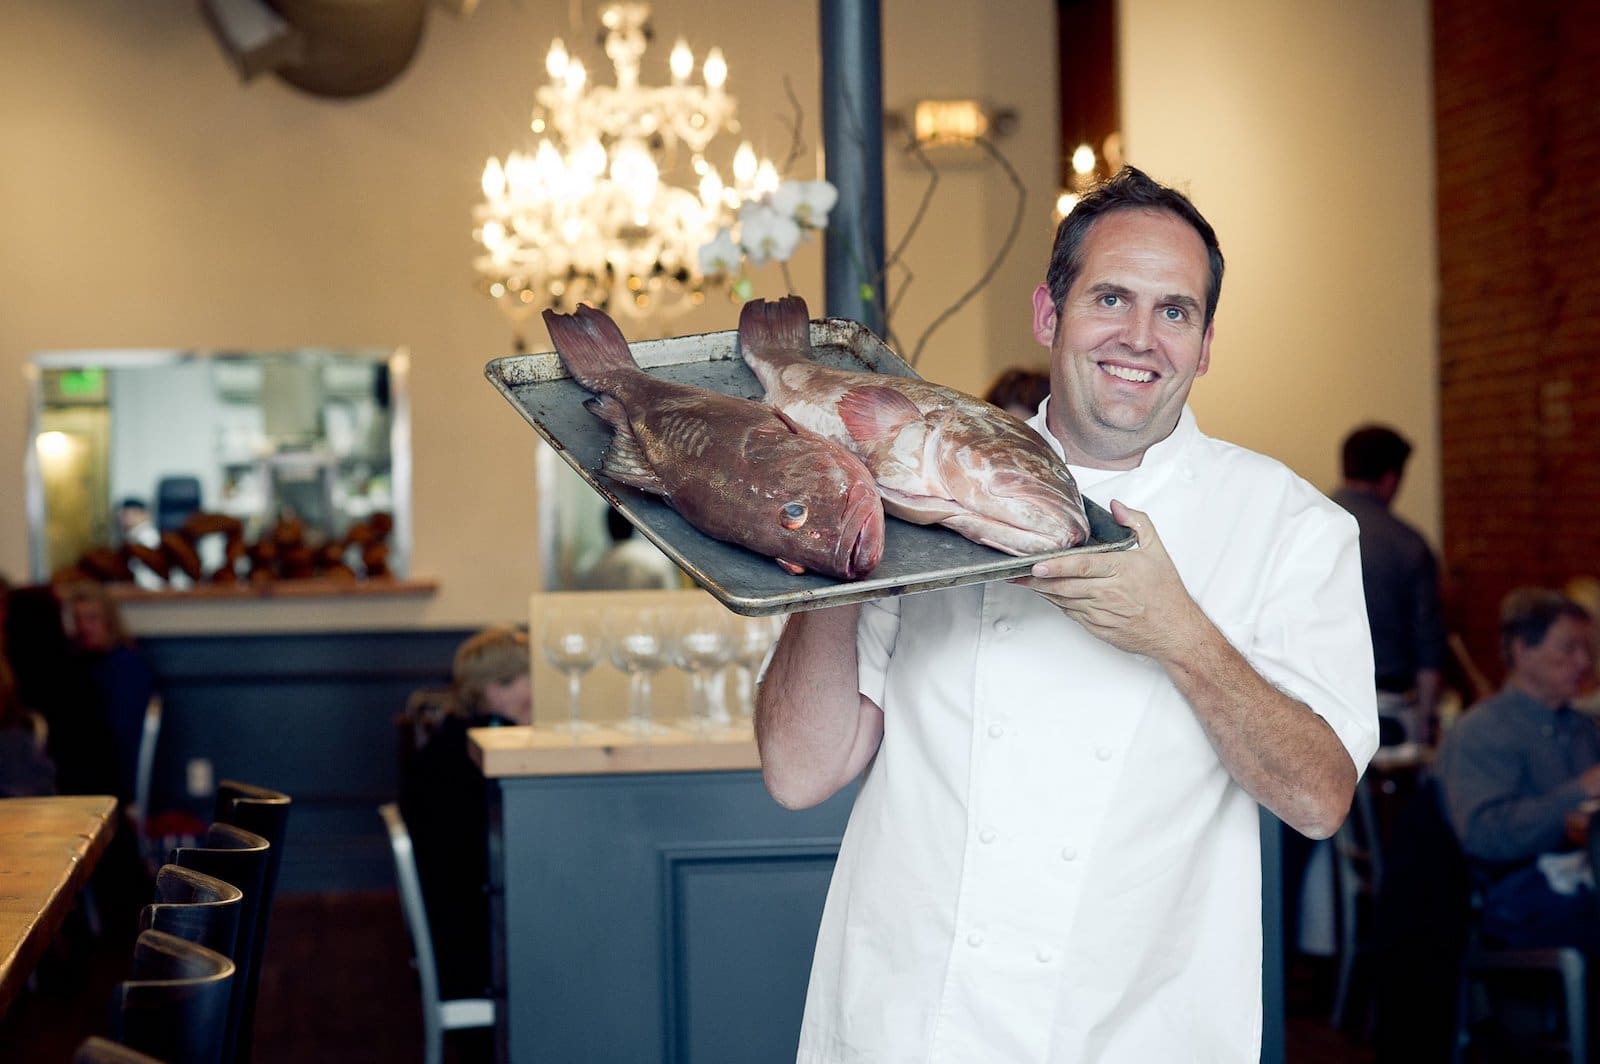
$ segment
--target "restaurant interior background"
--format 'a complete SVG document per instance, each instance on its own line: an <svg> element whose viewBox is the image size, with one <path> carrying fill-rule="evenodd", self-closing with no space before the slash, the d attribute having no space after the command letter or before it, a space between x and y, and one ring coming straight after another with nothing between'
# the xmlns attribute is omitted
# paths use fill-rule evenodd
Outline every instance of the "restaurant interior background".
<svg viewBox="0 0 1600 1064"><path fill-rule="evenodd" d="M526 621L541 579L534 433L482 377L485 361L513 352L512 326L474 285L472 220L484 159L520 147L550 38L592 33L596 0L483 0L462 19L431 5L419 52L392 84L354 100L315 98L267 75L242 85L190 0L15 0L0 6L0 198L8 224L0 255L0 437L14 448L0 470L0 569L15 582L30 573L23 467L30 404L23 369L36 352L102 348L405 349L409 362L412 515L408 575L430 586L403 595L128 602L124 612L166 686L168 721L158 759L156 801L204 809L192 763L293 792L297 801L280 889L288 892L391 885L392 872L374 805L393 795L392 717L413 688L442 680L459 639L486 623ZM1189 191L1218 229L1229 264L1210 372L1192 399L1206 431L1281 458L1319 488L1336 485L1338 440L1360 421L1389 422L1417 445L1396 509L1441 549L1463 630L1494 676L1492 617L1500 592L1516 581L1560 582L1600 556L1600 385L1593 364L1595 202L1594 18L1547 2L1505 13L1488 0L1455 3L1119 0L1115 85L1127 160ZM920 98L971 97L1016 116L998 145L1027 188L1022 236L991 282L932 339L918 369L939 382L978 392L1005 366L1042 360L1029 331L1029 297L1046 264L1061 167L1055 2L882 2L883 106L903 114ZM782 157L789 143L786 79L803 109L809 147L790 176L812 178L821 138L817 16L813 5L656 0L657 53L678 36L725 51L745 133L763 154ZM1014 192L999 168L978 158L944 155L932 210L903 256L914 280L891 278L896 335L913 339L969 286L1010 225ZM885 157L887 236L892 247L916 209L926 178L891 146ZM821 242L812 239L791 266L796 289L822 315ZM718 298L670 327L677 334L732 328L739 304ZM783 278L770 268L756 274L758 296L780 295Z"/></svg>

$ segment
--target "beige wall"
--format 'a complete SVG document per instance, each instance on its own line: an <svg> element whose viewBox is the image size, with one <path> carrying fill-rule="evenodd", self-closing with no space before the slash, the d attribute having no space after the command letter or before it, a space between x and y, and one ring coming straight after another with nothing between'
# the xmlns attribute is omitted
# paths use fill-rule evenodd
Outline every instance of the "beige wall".
<svg viewBox="0 0 1600 1064"><path fill-rule="evenodd" d="M1271 0L1122 0L1120 47L1124 127L1130 160L1167 182L1185 186L1216 228L1228 263L1210 373L1195 389L1193 404L1205 430L1281 458L1322 489L1337 485L1339 441L1359 421L1373 419L1395 424L1417 447L1396 507L1437 545L1440 525L1436 312L1437 296L1429 20L1427 3L1360 0L1284 4Z"/></svg>
<svg viewBox="0 0 1600 1064"><path fill-rule="evenodd" d="M113 346L407 345L413 354L415 574L440 581L434 597L381 601L138 607L130 617L138 631L464 625L523 618L538 575L532 431L481 378L482 363L510 351L510 328L472 287L470 215L484 158L517 145L550 36L574 34L565 6L486 0L464 21L433 13L419 57L397 82L368 99L340 102L309 98L269 77L240 86L188 0L15 0L0 7L0 198L7 222L0 257L0 436L12 454L0 467L0 572L25 577L27 561L20 454L27 414L20 367L34 350ZM1196 395L1206 428L1283 457L1321 486L1331 483L1337 437L1358 418L1377 415L1399 423L1420 445L1403 505L1431 531L1437 528L1431 191L1425 7L1321 2L1280 15L1275 4L1237 0L1224 12L1129 0L1123 12L1123 95L1131 158L1161 178L1187 183L1220 230L1231 263L1212 374ZM1056 151L1053 5L1042 1L928 5L888 0L883 9L885 106L901 109L920 96L975 95L1019 112L1019 130L1001 146L1028 186L1028 225L993 286L930 341L919 367L929 377L977 391L1004 365L1039 358L1027 329L1027 298L1047 258ZM658 36L725 48L747 132L764 152L782 157L788 146L785 74L803 103L812 153L819 146L816 14L811 5L765 3L735 19L711 0L659 0ZM932 209L890 287L904 296L892 323L907 350L928 321L975 279L1009 219L1013 192L993 166L945 167ZM902 235L924 180L893 153L886 164L890 242ZM795 262L797 288L821 314L820 258L813 244ZM720 303L674 326L676 333L732 327L736 308ZM781 278L763 272L757 293L779 295Z"/></svg>

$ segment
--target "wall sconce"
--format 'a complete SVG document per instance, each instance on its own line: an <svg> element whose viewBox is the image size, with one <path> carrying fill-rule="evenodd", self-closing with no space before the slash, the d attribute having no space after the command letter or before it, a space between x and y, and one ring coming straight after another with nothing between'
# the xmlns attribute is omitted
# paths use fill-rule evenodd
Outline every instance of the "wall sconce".
<svg viewBox="0 0 1600 1064"><path fill-rule="evenodd" d="M889 111L885 116L885 128L906 133L912 146L922 150L971 149L979 138L996 138L1009 134L1016 126L1016 111L1009 109L991 109L975 99L917 100L908 115Z"/></svg>

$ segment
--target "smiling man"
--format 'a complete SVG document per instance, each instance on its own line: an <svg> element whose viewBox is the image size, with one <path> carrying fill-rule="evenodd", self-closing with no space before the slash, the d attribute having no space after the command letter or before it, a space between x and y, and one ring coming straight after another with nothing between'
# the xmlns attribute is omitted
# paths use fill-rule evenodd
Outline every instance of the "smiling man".
<svg viewBox="0 0 1600 1064"><path fill-rule="evenodd" d="M1354 520L1278 462L1203 435L1185 401L1209 363L1224 262L1212 229L1183 195L1130 168L1086 196L1059 228L1046 282L1034 293L1033 331L1052 354L1052 395L1031 424L1069 462L1082 490L1136 533L1136 549L1040 561L1028 577L794 615L762 686L756 729L769 791L786 806L817 803L862 775L819 933L800 1044L800 1061L1253 1061L1260 1055L1262 970L1258 803L1313 838L1337 829L1378 735Z"/></svg>

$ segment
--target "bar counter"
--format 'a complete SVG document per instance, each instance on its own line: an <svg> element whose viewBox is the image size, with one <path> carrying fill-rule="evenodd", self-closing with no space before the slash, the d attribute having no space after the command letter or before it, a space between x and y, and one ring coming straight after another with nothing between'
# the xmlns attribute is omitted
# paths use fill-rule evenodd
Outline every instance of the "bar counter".
<svg viewBox="0 0 1600 1064"><path fill-rule="evenodd" d="M765 793L752 735L747 726L705 736L674 734L645 741L608 729L573 737L541 728L473 729L469 744L487 779L497 1058L503 1064L545 1061L754 1061L793 1059L812 954L828 884L854 793L850 788L813 809L783 810Z"/></svg>

